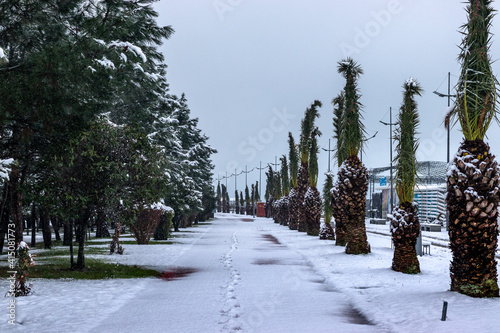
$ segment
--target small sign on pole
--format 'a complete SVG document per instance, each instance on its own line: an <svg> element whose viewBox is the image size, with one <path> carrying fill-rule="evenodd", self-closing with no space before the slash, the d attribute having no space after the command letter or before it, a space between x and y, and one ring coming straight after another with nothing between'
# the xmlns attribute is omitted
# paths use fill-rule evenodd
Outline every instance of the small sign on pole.
<svg viewBox="0 0 500 333"><path fill-rule="evenodd" d="M386 186L387 184L387 177L384 177L380 178L380 186Z"/></svg>

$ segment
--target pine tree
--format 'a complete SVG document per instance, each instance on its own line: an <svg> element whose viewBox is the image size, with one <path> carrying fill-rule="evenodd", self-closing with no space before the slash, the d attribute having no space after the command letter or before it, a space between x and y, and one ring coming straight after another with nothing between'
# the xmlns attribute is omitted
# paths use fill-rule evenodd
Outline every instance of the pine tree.
<svg viewBox="0 0 500 333"><path fill-rule="evenodd" d="M470 0L467 8L468 22L462 26L463 39L459 59L461 63L461 73L457 86L457 97L454 107L447 116L445 124L450 127L451 116L458 118L464 138L454 159L450 164L448 171L447 190L447 200L449 215L449 226L450 246L453 257L450 269L451 281L451 290L474 297L499 297L497 277L497 263L495 259L495 253L497 246L498 227L499 183L499 168L484 138L491 123L497 116L497 81L492 72L490 51L491 39L490 31L494 14L491 0Z"/></svg>
<svg viewBox="0 0 500 333"><path fill-rule="evenodd" d="M347 158L340 167L338 174L338 196L335 200L340 200L344 206L346 217L347 240L346 251L347 254L365 254L370 252L370 247L367 239L365 221L366 195L368 190L368 172L366 168L358 158L358 154L361 148L364 137L364 128L362 122L360 97L357 86L357 78L364 73L362 69L353 59L349 58L338 63L338 71L346 80L346 84L344 89L345 99L344 110L341 121L341 132L342 142Z"/></svg>
<svg viewBox="0 0 500 333"><path fill-rule="evenodd" d="M400 204L394 211L391 220L391 228L392 240L395 247L392 268L393 270L405 273L415 274L420 272L420 267L416 251L416 244L420 231L420 225L418 215L418 211L412 202L414 197L414 189L416 184L417 170L417 166L416 151L418 147L418 140L416 137L416 129L419 123L417 107L415 100L415 95L421 96L422 88L418 82L410 78L404 83L403 102L400 110L396 132L394 138L397 143L396 149L397 153L395 159L397 166L395 178L396 186L396 191Z"/></svg>
<svg viewBox="0 0 500 333"><path fill-rule="evenodd" d="M221 212L222 210L222 198L221 185L219 180L217 187L216 200L217 198L217 212Z"/></svg>

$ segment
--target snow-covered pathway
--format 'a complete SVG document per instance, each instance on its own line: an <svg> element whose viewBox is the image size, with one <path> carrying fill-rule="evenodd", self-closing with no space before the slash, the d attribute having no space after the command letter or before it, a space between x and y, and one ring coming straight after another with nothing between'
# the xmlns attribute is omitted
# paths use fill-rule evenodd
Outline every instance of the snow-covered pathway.
<svg viewBox="0 0 500 333"><path fill-rule="evenodd" d="M214 220L210 231L202 236L185 254L178 258L170 270L191 273L182 278L173 280L148 280L140 291L116 311L107 315L91 332L144 332L146 327L151 332L299 332L376 332L380 331L354 310L344 295L328 286L302 256L282 244L258 223L247 222L248 218L230 215Z"/></svg>
<svg viewBox="0 0 500 333"><path fill-rule="evenodd" d="M276 224L270 219L245 217L229 214L219 214L208 224L203 224L177 232L168 244L142 245L125 245L125 255L98 256L112 262L149 267L162 272L170 272L164 276L185 275L179 279L172 280L153 278L135 279L83 280L60 280L32 279L35 295L16 298L16 326L7 325L9 297L0 298L0 309L4 309L4 320L0 322L0 332L44 333L53 332L274 332L343 332L466 333L472 332L483 333L498 332L500 325L500 299L475 299L449 291L449 265L451 258L450 250L441 246L432 246L432 254L419 257L422 274L409 275L391 271L393 253L390 237L386 235L389 226L374 226L367 223L368 229L378 233L367 233L372 250L371 254L356 256L346 255L343 247L335 246L333 241L320 240ZM444 300L449 303L447 321L441 321L441 312ZM437 234L429 235L435 241L444 242L447 235ZM0 290L8 290L9 283L6 277L0 280ZM7 265L7 258L4 254L0 259L0 265Z"/></svg>

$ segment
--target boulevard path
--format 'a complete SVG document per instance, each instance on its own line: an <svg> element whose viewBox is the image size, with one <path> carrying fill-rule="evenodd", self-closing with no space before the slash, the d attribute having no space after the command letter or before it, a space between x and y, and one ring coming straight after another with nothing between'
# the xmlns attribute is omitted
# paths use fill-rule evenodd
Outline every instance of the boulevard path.
<svg viewBox="0 0 500 333"><path fill-rule="evenodd" d="M101 320L91 332L285 332L383 332L354 309L349 299L326 283L324 278L312 268L306 259L292 249L279 242L266 226L272 221L265 219L256 219L230 214L217 214L217 218L211 221L210 229L202 236L166 270L165 279L148 279L142 288L121 307Z"/></svg>

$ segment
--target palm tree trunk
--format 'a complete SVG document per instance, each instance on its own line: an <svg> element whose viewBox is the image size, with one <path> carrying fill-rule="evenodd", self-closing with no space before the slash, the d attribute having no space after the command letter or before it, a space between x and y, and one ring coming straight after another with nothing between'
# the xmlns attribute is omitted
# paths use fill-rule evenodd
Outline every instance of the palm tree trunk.
<svg viewBox="0 0 500 333"><path fill-rule="evenodd" d="M289 221L288 225L290 230L297 230L298 226L298 201L297 190L296 188L292 188L289 194Z"/></svg>
<svg viewBox="0 0 500 333"><path fill-rule="evenodd" d="M301 163L298 172L297 186L298 208L298 232L307 232L307 214L306 209L303 203L304 202L304 198L309 186L309 170L308 163Z"/></svg>
<svg viewBox="0 0 500 333"><path fill-rule="evenodd" d="M322 204L321 195L316 187L309 187L308 191L306 192L304 200L304 204L306 211L307 234L313 236L319 236L321 214L322 212Z"/></svg>
<svg viewBox="0 0 500 333"><path fill-rule="evenodd" d="M347 209L343 204L342 200L339 199L340 196L339 185L338 182L332 190L332 198L331 202L332 206L332 215L335 223L336 243L337 246L346 246L348 241L347 237L346 222L347 219L346 210Z"/></svg>
<svg viewBox="0 0 500 333"><path fill-rule="evenodd" d="M392 266L392 270L396 271L411 274L421 273L416 251L416 244L420 231L420 225L417 211L411 203L406 203L399 207L396 208L393 213L393 217L391 220L391 229L392 239L395 248Z"/></svg>
<svg viewBox="0 0 500 333"><path fill-rule="evenodd" d="M345 212L347 216L346 223L347 237L346 254L365 254L370 253L370 246L367 240L365 221L366 198L366 194L368 190L368 172L357 156L352 156L346 160L339 171L339 199L346 208Z"/></svg>
<svg viewBox="0 0 500 333"><path fill-rule="evenodd" d="M498 224L497 220L498 214L497 208L500 200L499 193L499 170L494 156L489 154L489 146L481 140L474 141L463 141L458 152L449 168L447 186L448 193L447 200L450 222L449 226L450 246L453 257L450 269L451 281L451 290L456 291L474 297L499 297L499 290L497 280L497 264L495 258L495 253L497 246Z"/></svg>

